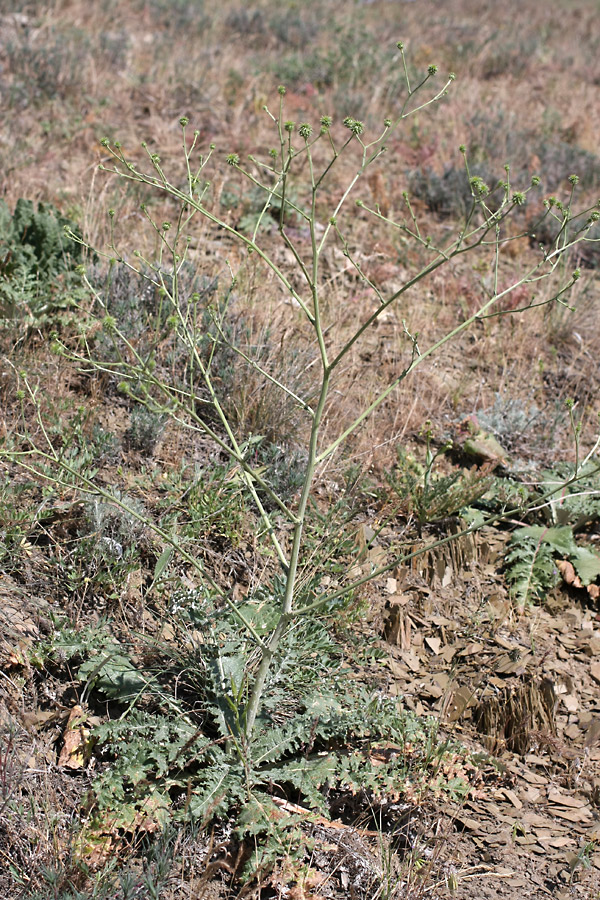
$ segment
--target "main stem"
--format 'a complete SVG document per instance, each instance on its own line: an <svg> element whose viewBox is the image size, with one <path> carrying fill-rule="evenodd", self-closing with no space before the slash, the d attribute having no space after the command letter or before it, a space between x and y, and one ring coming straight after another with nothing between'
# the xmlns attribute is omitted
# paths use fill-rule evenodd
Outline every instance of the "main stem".
<svg viewBox="0 0 600 900"><path fill-rule="evenodd" d="M297 514L297 522L294 529L288 570L286 574L285 591L280 615L277 625L262 650L262 654L247 706L245 731L247 739L251 736L260 706L264 687L270 667L286 628L292 616L294 596L306 511L317 464L319 430L328 393L330 378L330 370L326 367L323 371L323 376L319 398L314 414L309 443L309 451L306 472Z"/></svg>

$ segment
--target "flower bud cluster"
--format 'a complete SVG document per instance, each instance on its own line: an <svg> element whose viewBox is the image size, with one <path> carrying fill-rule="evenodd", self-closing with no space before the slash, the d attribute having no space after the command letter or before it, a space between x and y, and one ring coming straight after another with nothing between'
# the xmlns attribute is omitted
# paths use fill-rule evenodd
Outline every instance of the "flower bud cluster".
<svg viewBox="0 0 600 900"><path fill-rule="evenodd" d="M364 131L364 124L357 120L352 117L346 117L343 121L344 126L350 130L355 136L360 136Z"/></svg>

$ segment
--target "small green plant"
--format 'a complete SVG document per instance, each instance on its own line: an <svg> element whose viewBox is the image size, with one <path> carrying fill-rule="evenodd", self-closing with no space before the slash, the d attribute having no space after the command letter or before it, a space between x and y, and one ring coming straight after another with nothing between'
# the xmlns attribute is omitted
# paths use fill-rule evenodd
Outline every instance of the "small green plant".
<svg viewBox="0 0 600 900"><path fill-rule="evenodd" d="M560 572L556 565L556 557L568 560L572 565L583 586L589 586L600 576L600 556L592 550L576 543L572 528L568 526L550 527L534 525L517 529L512 535L506 559L508 580L515 600L521 606L527 605L536 599L540 599L554 586L560 582Z"/></svg>
<svg viewBox="0 0 600 900"><path fill-rule="evenodd" d="M288 634L270 677L260 718L269 726L258 730L251 746L235 738L244 704L245 652L234 617L216 609L209 596L180 597L172 612L178 639L170 645L155 645L153 654L134 662L133 648L112 638L108 622L77 631L64 624L33 658L36 667L53 671L68 666L83 703L93 693L121 706L122 714L91 729L89 738L101 769L93 784L95 802L87 840L97 839L108 828L129 831L142 821L150 829L173 821L203 823L236 813L239 837L262 838L245 868L249 878L282 855L284 846L291 841L301 858L305 846L298 815L285 816L277 802L291 792L318 813L325 814L332 799L365 795L373 806L389 805L408 793L415 801L430 788L454 798L465 792L467 783L445 774L444 765L456 748L439 737L436 721L421 722L400 710L397 701L371 694L351 679L333 635L334 617L328 623L308 619ZM276 605L263 595L246 604L245 611L258 631L266 633L276 614ZM177 697L167 688L172 677L178 681Z"/></svg>
<svg viewBox="0 0 600 900"><path fill-rule="evenodd" d="M182 546L201 555L218 547L237 547L247 531L245 523L246 516L245 497L240 472L235 467L218 465L209 469L197 468L191 473L183 472L173 474L167 486L169 491L159 505L162 524L176 529Z"/></svg>
<svg viewBox="0 0 600 900"><path fill-rule="evenodd" d="M560 488L551 505L541 511L552 525L569 525L576 531L597 521L600 517L600 479L598 475L597 460L593 457L588 459L581 465L570 463L562 463L553 469L543 472L538 492L543 495L548 489Z"/></svg>
<svg viewBox="0 0 600 900"><path fill-rule="evenodd" d="M570 883L572 883L578 879L580 870L586 870L591 868L592 862L592 857L597 848L597 841L582 841L579 850L569 861Z"/></svg>
<svg viewBox="0 0 600 900"><path fill-rule="evenodd" d="M401 502L406 513L415 516L420 526L438 521L458 513L464 508L470 506L486 494L495 480L488 466L471 470L459 470L447 475L435 474L436 461L452 447L451 443L444 444L435 451L432 447L430 430L426 431L426 448L424 464L420 464L401 447L397 448L398 463L394 469L386 472L386 481Z"/></svg>
<svg viewBox="0 0 600 900"><path fill-rule="evenodd" d="M4 200L0 201L0 319L25 319L38 326L48 322L55 324L82 299L78 276L74 271L82 256L82 247L73 243L65 233L65 228L76 229L75 222L61 215L51 204L38 203L37 210L31 201L20 198L11 214Z"/></svg>
<svg viewBox="0 0 600 900"><path fill-rule="evenodd" d="M51 204L39 203L36 209L32 201L21 198L17 202L12 216L4 200L0 200L0 262L4 276L8 276L20 269L25 269L42 275L47 278L73 269L82 256L82 246L73 243L64 232L66 227L72 230L75 226L71 220L61 215Z"/></svg>
<svg viewBox="0 0 600 900"><path fill-rule="evenodd" d="M125 434L125 442L128 447L141 453L146 456L152 456L155 446L165 426L165 417L150 410L143 406L135 405L130 416L130 424Z"/></svg>

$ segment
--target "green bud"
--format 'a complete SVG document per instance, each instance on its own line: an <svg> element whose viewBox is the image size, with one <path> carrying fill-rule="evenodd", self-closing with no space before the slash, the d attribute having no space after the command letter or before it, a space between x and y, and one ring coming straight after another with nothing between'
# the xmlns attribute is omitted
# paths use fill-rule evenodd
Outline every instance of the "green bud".
<svg viewBox="0 0 600 900"><path fill-rule="evenodd" d="M21 389L20 389L16 391L16 396L18 400L23 400L25 397L25 391Z"/></svg>
<svg viewBox="0 0 600 900"><path fill-rule="evenodd" d="M278 151L274 148L273 148L269 150L269 155L272 159L276 159L278 155Z"/></svg>
<svg viewBox="0 0 600 900"><path fill-rule="evenodd" d="M284 96L286 94L286 90L285 86L281 85L279 85L277 89L278 93L280 96Z"/></svg>
<svg viewBox="0 0 600 900"><path fill-rule="evenodd" d="M86 274L86 270L84 265L77 265L75 268L75 273L80 276L84 276Z"/></svg>
<svg viewBox="0 0 600 900"><path fill-rule="evenodd" d="M579 176L573 174L569 176L568 180L570 184L574 186L578 184L580 179L579 180Z"/></svg>
<svg viewBox="0 0 600 900"><path fill-rule="evenodd" d="M600 219L600 212L594 210L590 215L588 220L588 224L593 224L599 221Z"/></svg>
<svg viewBox="0 0 600 900"><path fill-rule="evenodd" d="M466 147L464 144L460 144L462 145L459 145L459 152L464 155L466 152Z"/></svg>
<svg viewBox="0 0 600 900"><path fill-rule="evenodd" d="M117 324L116 319L110 315L106 315L103 320L102 325L103 330L107 333L111 333L115 331Z"/></svg>
<svg viewBox="0 0 600 900"><path fill-rule="evenodd" d="M106 138L101 139L100 142L101 146L105 147L109 147L110 143L108 138L104 137Z"/></svg>
<svg viewBox="0 0 600 900"><path fill-rule="evenodd" d="M305 140L309 139L313 131L313 126L307 123L303 123L299 125L298 131L299 135Z"/></svg>
<svg viewBox="0 0 600 900"><path fill-rule="evenodd" d="M323 115L320 119L320 123L323 127L324 129L328 129L331 127L332 123L332 117L327 115Z"/></svg>
<svg viewBox="0 0 600 900"><path fill-rule="evenodd" d="M454 72L450 72L448 75L448 79L449 81L453 81L456 79L456 75Z"/></svg>
<svg viewBox="0 0 600 900"><path fill-rule="evenodd" d="M295 123L292 121L286 121L284 124L284 128L288 133L292 133L293 132L295 127Z"/></svg>
<svg viewBox="0 0 600 900"><path fill-rule="evenodd" d="M432 64L428 66L428 74L429 76L433 76L437 74L438 70L438 66L434 64Z"/></svg>
<svg viewBox="0 0 600 900"><path fill-rule="evenodd" d="M151 160L153 164L158 165L160 162L160 156L157 154L152 154L151 156Z"/></svg>
<svg viewBox="0 0 600 900"><path fill-rule="evenodd" d="M172 225L168 222L163 222L162 227L163 230L166 231L170 230L171 226Z"/></svg>
<svg viewBox="0 0 600 900"><path fill-rule="evenodd" d="M108 210L108 215L111 219L115 217L115 210L112 208Z"/></svg>
<svg viewBox="0 0 600 900"><path fill-rule="evenodd" d="M240 160L239 155L234 153L227 155L226 160L227 164L231 166L236 166L239 164Z"/></svg>
<svg viewBox="0 0 600 900"><path fill-rule="evenodd" d="M475 194L481 197L489 194L489 187L483 180L480 176L473 176L470 180L470 184L474 194Z"/></svg>
<svg viewBox="0 0 600 900"><path fill-rule="evenodd" d="M117 385L117 390L121 393L125 393L125 394L129 393L129 387L127 382L123 381Z"/></svg>
<svg viewBox="0 0 600 900"><path fill-rule="evenodd" d="M384 127L386 128L390 128L392 125L392 120L389 118L385 118L384 121Z"/></svg>
<svg viewBox="0 0 600 900"><path fill-rule="evenodd" d="M531 185L535 187L540 185L541 181L540 177L536 175L533 175L531 179Z"/></svg>
<svg viewBox="0 0 600 900"><path fill-rule="evenodd" d="M520 206L524 205L526 201L526 197L523 192L517 191L512 195L512 201L515 205Z"/></svg>
<svg viewBox="0 0 600 900"><path fill-rule="evenodd" d="M120 141L115 141L115 143L114 145L116 149L121 149L121 145L122 146Z"/></svg>
<svg viewBox="0 0 600 900"><path fill-rule="evenodd" d="M184 116L182 117L181 117L179 121L180 125L184 128L188 125L189 121L188 117Z"/></svg>
<svg viewBox="0 0 600 900"><path fill-rule="evenodd" d="M572 280L575 281L579 280L579 279L581 275L581 271L578 267L577 269L575 269L572 276Z"/></svg>
<svg viewBox="0 0 600 900"><path fill-rule="evenodd" d="M404 43L402 42L397 42L397 45L396 45L399 50L402 51L404 50Z"/></svg>
<svg viewBox="0 0 600 900"><path fill-rule="evenodd" d="M364 130L364 124L357 120L352 117L346 117L343 121L344 126L350 130L356 137L362 134Z"/></svg>

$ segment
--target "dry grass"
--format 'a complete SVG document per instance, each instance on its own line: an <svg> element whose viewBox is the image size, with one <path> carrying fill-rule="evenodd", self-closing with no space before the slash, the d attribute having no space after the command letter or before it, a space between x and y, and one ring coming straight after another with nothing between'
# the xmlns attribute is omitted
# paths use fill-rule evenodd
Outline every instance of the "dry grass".
<svg viewBox="0 0 600 900"><path fill-rule="evenodd" d="M76 2L22 4L19 13L2 12L2 125L0 131L0 170L5 174L1 189L10 206L21 196L52 201L79 218L92 245L103 246L107 239L106 210L117 208L119 246L148 250L148 234L139 211L140 190L127 190L94 168L106 157L97 141L104 135L118 139L135 159L142 139L159 151L166 171L180 167L179 115L188 114L203 143L216 142L217 161L231 149L242 154L271 144L272 135L261 105L272 100L277 82L287 83L289 117L311 119L326 111L340 118L350 113L375 124L395 110L399 60L394 58L394 41L402 37L415 72L433 61L458 75L449 103L415 118L390 144L390 152L370 189L374 199L396 213L411 171L442 172L461 167L458 143L467 143L473 159L497 178L509 159L516 176L539 171L551 190L562 190L559 179L580 164L592 197L598 188L594 138L600 125L595 97L598 59L592 29L594 5L551 3L534 12L516 3L510 16L489 3L482 23L480 3L455 2L450 10L432 3L403 5L401 23L394 4L378 2L355 6L350 19L346 3L312 4L301 10L262 1L250 11L232 2L210 13L201 5L155 1L88 5ZM395 399L384 430L393 429L399 407L412 417L399 430L411 430L434 409L447 415L489 402L495 392L508 390L507 375L521 365L528 372L537 346L536 365L552 369L553 338L533 316L523 318L508 340L502 322L478 335L477 354L489 364L484 383L465 397L461 374L442 357ZM365 356L387 371L401 359L400 322L403 318L426 340L434 340L481 296L477 275L467 268L451 279L430 282L400 309L380 347L369 346L356 361L363 382ZM351 234L367 266L382 283L391 284L416 261L381 228L359 217ZM331 318L353 318L371 302L344 271L343 259L331 259ZM231 185L218 165L214 174L215 203ZM159 220L170 208L153 199L152 210ZM225 260L213 243L212 258ZM530 348L526 365L522 356L523 347ZM337 174L340 183L351 166ZM342 390L357 381L353 374Z"/></svg>

